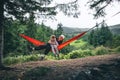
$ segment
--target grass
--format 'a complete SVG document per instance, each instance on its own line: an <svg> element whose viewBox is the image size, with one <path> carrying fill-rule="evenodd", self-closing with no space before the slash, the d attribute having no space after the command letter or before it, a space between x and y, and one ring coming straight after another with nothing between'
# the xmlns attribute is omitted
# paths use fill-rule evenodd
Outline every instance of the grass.
<svg viewBox="0 0 120 80"><path fill-rule="evenodd" d="M72 44L70 45L75 47L75 50L79 50L80 49L84 50L89 49L94 49L94 47L89 44L89 43L84 41L81 39L79 40L77 40L71 43Z"/></svg>
<svg viewBox="0 0 120 80"><path fill-rule="evenodd" d="M40 55L38 54L32 54L30 55L24 55L12 57L7 57L3 59L3 61L5 65L9 65L13 64L26 62L33 61L37 61L39 59Z"/></svg>

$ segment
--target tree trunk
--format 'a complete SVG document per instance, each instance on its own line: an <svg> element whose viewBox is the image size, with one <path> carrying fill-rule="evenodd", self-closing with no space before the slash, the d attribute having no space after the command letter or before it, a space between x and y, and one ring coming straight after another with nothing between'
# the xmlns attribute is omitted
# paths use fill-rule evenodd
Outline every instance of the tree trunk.
<svg viewBox="0 0 120 80"><path fill-rule="evenodd" d="M3 66L2 58L3 56L3 47L4 39L3 34L4 36L3 29L4 23L3 25L4 19L4 0L0 0L0 68L4 67Z"/></svg>

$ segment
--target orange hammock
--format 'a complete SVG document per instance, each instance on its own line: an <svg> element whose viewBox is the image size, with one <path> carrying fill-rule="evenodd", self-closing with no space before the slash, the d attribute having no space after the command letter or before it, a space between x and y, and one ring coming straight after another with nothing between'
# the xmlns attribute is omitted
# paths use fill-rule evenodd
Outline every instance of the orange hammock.
<svg viewBox="0 0 120 80"><path fill-rule="evenodd" d="M45 43L35 39L30 37L23 34L21 34L19 35L28 41L36 46L44 45Z"/></svg>
<svg viewBox="0 0 120 80"><path fill-rule="evenodd" d="M86 32L83 32L81 33L76 36L75 36L72 38L64 42L58 46L58 50L60 50L72 42L83 36ZM30 37L23 34L21 34L19 35L28 41L36 46L45 45L45 43Z"/></svg>

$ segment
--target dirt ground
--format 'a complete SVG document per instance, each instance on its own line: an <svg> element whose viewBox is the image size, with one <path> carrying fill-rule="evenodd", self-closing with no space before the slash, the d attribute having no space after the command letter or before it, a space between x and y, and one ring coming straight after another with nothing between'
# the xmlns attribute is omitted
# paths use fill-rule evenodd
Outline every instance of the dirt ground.
<svg viewBox="0 0 120 80"><path fill-rule="evenodd" d="M14 69L10 70L6 71L7 70L1 70L0 73L0 80L120 80L120 54L111 54L107 55L93 56L82 58L73 59L65 60L51 60L37 61L29 62L13 65L9 66ZM39 75L38 74L34 75L34 71L33 74L26 74L27 71L31 70L35 71L34 70L38 68L39 67L46 67L50 69L51 70L46 73L48 74L40 75ZM6 77L8 75L11 77ZM30 78L25 78L26 76ZM35 77L37 75L38 75L39 76ZM7 79L8 78L10 79Z"/></svg>

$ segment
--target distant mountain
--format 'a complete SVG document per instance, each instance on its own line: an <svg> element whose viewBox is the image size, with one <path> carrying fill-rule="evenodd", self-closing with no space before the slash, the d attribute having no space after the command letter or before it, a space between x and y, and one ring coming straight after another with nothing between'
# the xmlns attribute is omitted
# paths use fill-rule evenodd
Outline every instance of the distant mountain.
<svg viewBox="0 0 120 80"><path fill-rule="evenodd" d="M69 33L67 34L72 33L78 33L83 32L88 30L90 28L74 28L66 27L62 27L64 32L65 33Z"/></svg>
<svg viewBox="0 0 120 80"><path fill-rule="evenodd" d="M120 34L120 24L115 25L109 26L110 29L113 34Z"/></svg>
<svg viewBox="0 0 120 80"><path fill-rule="evenodd" d="M66 26L62 27L65 34L66 33L68 34L73 33L78 33L83 32L88 30L90 28L75 28L65 27ZM109 26L109 28L113 34L120 34L120 24L115 25Z"/></svg>

